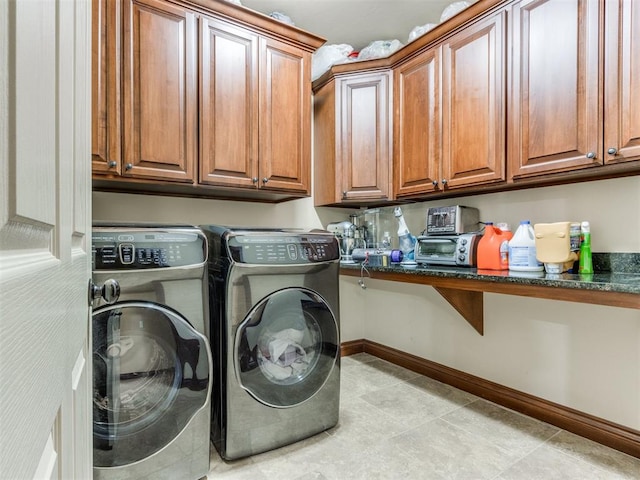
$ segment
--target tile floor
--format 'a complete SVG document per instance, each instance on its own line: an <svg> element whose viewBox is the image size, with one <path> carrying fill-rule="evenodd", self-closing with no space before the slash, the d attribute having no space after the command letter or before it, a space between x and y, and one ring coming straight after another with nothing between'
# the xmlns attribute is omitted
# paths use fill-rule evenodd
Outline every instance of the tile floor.
<svg viewBox="0 0 640 480"><path fill-rule="evenodd" d="M213 449L208 479L294 480L367 479L422 479L571 480L640 479L640 460L486 401L480 398L366 354L357 354L342 359L341 405L339 424L331 430L282 448L241 460L224 463Z"/></svg>

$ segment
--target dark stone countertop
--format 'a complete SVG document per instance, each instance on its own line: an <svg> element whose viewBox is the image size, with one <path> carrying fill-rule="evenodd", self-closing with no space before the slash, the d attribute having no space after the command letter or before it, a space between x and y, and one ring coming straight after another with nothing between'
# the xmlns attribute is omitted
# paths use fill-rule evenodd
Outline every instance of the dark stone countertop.
<svg viewBox="0 0 640 480"><path fill-rule="evenodd" d="M392 264L388 267L364 265L369 272L398 273L404 275L418 275L434 277L486 281L491 282L532 285L570 289L591 290L603 292L614 292L640 294L640 254L593 254L593 259L595 274L583 275L569 273L555 274L547 274L543 272L524 272L479 270L475 268L453 267L430 265L421 265L411 268L405 268L398 264ZM352 264L350 265L341 265L341 269L362 270L362 264ZM367 273L363 272L366 278Z"/></svg>

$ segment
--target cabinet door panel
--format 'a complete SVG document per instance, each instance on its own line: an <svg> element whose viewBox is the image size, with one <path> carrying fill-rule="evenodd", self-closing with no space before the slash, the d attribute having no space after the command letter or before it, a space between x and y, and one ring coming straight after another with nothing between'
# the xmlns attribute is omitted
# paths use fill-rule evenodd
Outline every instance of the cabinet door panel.
<svg viewBox="0 0 640 480"><path fill-rule="evenodd" d="M310 54L273 39L261 38L260 43L261 60L260 111L260 176L260 188L280 189L310 193L310 129L311 113Z"/></svg>
<svg viewBox="0 0 640 480"><path fill-rule="evenodd" d="M395 102L394 143L394 193L396 198L405 195L431 192L435 190L437 182L440 178L439 167L441 156L440 127L440 88L439 69L440 61L439 48L435 48L421 54L395 71Z"/></svg>
<svg viewBox="0 0 640 480"><path fill-rule="evenodd" d="M314 105L313 111L314 117L313 155L314 181L313 197L315 206L321 206L333 204L341 201L341 176L338 172L341 166L337 148L339 141L337 130L339 126L337 118L339 114L336 99L336 81L333 80L315 92L313 97Z"/></svg>
<svg viewBox="0 0 640 480"><path fill-rule="evenodd" d="M510 174L513 178L600 165L601 137L599 131L598 66L598 14L599 2L572 0L525 0L513 6L513 38L511 79L512 93L510 100L509 128Z"/></svg>
<svg viewBox="0 0 640 480"><path fill-rule="evenodd" d="M505 180L505 35L506 13L502 13L472 26L443 44L443 156L442 163L444 188L453 188Z"/></svg>
<svg viewBox="0 0 640 480"><path fill-rule="evenodd" d="M92 62L91 66L92 76L92 169L93 173L104 173L121 174L120 84L121 20L121 3L104 0L92 0Z"/></svg>
<svg viewBox="0 0 640 480"><path fill-rule="evenodd" d="M606 164L640 159L640 34L640 3L634 0L622 0L619 2L609 1L605 3L605 69L604 148L604 156Z"/></svg>
<svg viewBox="0 0 640 480"><path fill-rule="evenodd" d="M346 79L341 82L339 103L341 107L340 118L337 130L340 135L339 149L341 158L342 174L343 200L362 199L388 199L390 195L390 123L389 119L390 107L390 95L389 88L390 74L385 73Z"/></svg>
<svg viewBox="0 0 640 480"><path fill-rule="evenodd" d="M201 22L200 39L201 50L200 63L201 86L200 105L201 110L200 117L201 146L200 163L200 183L221 185L246 186L256 185L257 180L258 144L258 90L257 86L258 70L258 41L256 36L246 31L216 20L203 18Z"/></svg>
<svg viewBox="0 0 640 480"><path fill-rule="evenodd" d="M125 9L123 85L124 107L124 175L189 182L193 182L197 148L196 122L197 118L197 84L195 74L196 31L194 14L162 1L145 0L125 2Z"/></svg>

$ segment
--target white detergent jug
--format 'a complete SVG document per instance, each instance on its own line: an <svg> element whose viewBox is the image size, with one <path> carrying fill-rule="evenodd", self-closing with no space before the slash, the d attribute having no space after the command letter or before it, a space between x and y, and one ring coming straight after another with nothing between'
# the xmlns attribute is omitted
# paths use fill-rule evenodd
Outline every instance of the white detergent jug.
<svg viewBox="0 0 640 480"><path fill-rule="evenodd" d="M513 237L509 242L508 246L509 254L509 270L518 271L542 271L544 268L543 264L537 260L536 255L535 232L529 221L521 221Z"/></svg>

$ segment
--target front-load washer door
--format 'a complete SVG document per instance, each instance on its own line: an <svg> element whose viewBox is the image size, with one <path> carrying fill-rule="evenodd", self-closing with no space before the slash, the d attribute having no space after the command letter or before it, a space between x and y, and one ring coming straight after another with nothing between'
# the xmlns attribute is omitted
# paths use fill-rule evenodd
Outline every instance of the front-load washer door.
<svg viewBox="0 0 640 480"><path fill-rule="evenodd" d="M211 355L206 338L194 329L185 318L175 311L156 303L130 301L115 304L96 309L93 314L93 415L94 467L113 467L130 464L148 457L159 451L179 435L198 411L209 406Z"/></svg>
<svg viewBox="0 0 640 480"><path fill-rule="evenodd" d="M235 370L240 385L257 400L272 407L285 408L301 404L320 390L336 365L339 357L339 331L335 316L324 299L313 291L302 288L286 288L270 294L255 305L239 326L235 336Z"/></svg>

